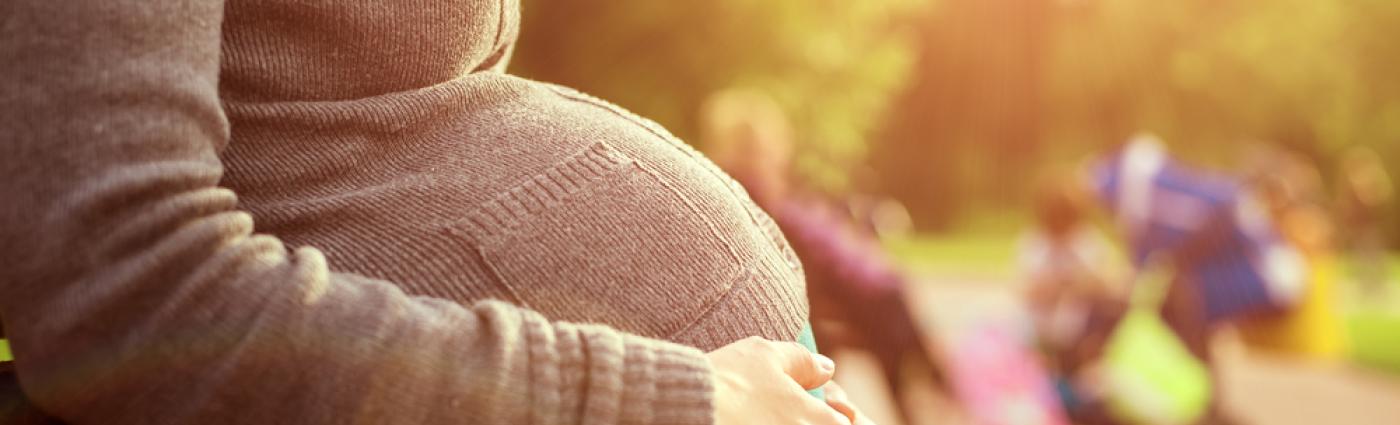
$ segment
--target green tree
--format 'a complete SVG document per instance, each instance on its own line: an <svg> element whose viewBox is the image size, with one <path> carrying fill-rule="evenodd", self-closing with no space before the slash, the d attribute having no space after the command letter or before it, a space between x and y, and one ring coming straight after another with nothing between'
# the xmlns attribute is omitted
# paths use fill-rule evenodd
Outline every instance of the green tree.
<svg viewBox="0 0 1400 425"><path fill-rule="evenodd" d="M1207 160L1227 157L1229 148L1244 140L1271 140L1314 154L1317 159L1328 160L1339 150L1357 143L1388 150L1392 161L1400 158L1391 147L1400 141L1400 85L1393 76L1400 72L1400 45L1391 41L1400 35L1400 5L1386 1L1330 2L1287 0L1214 2L1197 0L1173 2L1088 1L1061 14L1053 65L1049 78L1056 118L1052 121L1064 138L1102 136L1103 116L1116 114L1129 126L1163 133L1170 142ZM1121 109L1111 114L1101 111L1109 107Z"/></svg>
<svg viewBox="0 0 1400 425"><path fill-rule="evenodd" d="M1400 3L1381 0L1322 2L1303 0L1241 0L1226 2L1196 0L1171 2L1088 1L1062 11L1050 79L1053 131L1059 142L1081 151L1122 128L1146 129L1163 134L1179 154L1201 162L1228 166L1239 162L1245 140L1278 143L1312 158L1326 177L1337 174L1338 154L1351 145L1368 145L1383 155L1392 175L1400 171L1400 83L1400 23Z"/></svg>
<svg viewBox="0 0 1400 425"><path fill-rule="evenodd" d="M573 86L654 119L689 143L698 143L697 110L706 97L715 91L735 87L764 91L786 108L797 132L799 173L827 190L845 187L847 171L864 157L867 136L882 115L890 97L906 82L911 61L909 16L924 2L919 0L812 1L802 0L720 0L697 2L630 0L584 0L557 2L525 0L521 41L512 63L512 71L531 78Z"/></svg>

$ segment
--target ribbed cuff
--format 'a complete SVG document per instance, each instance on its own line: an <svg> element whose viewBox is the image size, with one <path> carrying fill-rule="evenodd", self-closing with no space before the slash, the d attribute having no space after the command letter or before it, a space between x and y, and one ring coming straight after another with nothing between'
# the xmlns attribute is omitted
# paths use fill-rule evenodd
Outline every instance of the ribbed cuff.
<svg viewBox="0 0 1400 425"><path fill-rule="evenodd" d="M713 423L713 394L711 365L703 353L697 349L667 342L644 338L601 328L585 327L583 337L587 359L586 383L583 389L582 424L667 425L709 425Z"/></svg>
<svg viewBox="0 0 1400 425"><path fill-rule="evenodd" d="M689 425L710 425L714 422L712 369L708 359L703 352L691 347L657 341L624 334L626 357L624 379L623 412L638 414L636 419L643 419L647 422L634 422L624 414L621 422L627 424L635 423ZM630 412L632 407L637 407L638 412Z"/></svg>

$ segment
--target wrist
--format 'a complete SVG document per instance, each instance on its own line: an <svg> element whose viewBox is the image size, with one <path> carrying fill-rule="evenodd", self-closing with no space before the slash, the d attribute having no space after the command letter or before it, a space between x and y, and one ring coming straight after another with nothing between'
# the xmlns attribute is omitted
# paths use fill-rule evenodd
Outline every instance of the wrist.
<svg viewBox="0 0 1400 425"><path fill-rule="evenodd" d="M626 371L621 383L624 394L621 414L623 423L660 423L683 425L710 425L714 423L716 378L712 364L706 355L697 349L687 346L627 335L625 339Z"/></svg>

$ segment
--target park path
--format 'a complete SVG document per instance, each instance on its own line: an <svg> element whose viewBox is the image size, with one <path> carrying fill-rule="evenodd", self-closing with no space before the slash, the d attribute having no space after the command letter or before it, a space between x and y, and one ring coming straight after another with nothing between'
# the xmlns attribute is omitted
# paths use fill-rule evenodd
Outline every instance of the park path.
<svg viewBox="0 0 1400 425"><path fill-rule="evenodd" d="M1315 424L1400 425L1400 378L1343 365L1326 365L1248 351L1229 336L1216 342L1222 376L1226 410L1242 424L1272 425ZM969 324L991 322L1014 327L1021 310L1012 286L1000 279L983 277L927 279L913 289L911 303L922 325L941 340L955 340L957 332L974 327ZM899 425L890 398L873 359L862 352L839 352L833 354L839 366L837 380L845 386L853 399L878 424ZM910 395L912 401L929 406L928 413L915 418L916 425L933 424L967 424L971 421L958 411L954 402L932 391L921 388Z"/></svg>

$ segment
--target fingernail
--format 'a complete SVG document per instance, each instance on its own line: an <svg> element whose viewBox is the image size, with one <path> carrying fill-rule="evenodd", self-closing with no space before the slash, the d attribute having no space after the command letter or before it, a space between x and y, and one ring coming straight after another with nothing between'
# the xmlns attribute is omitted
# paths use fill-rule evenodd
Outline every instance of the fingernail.
<svg viewBox="0 0 1400 425"><path fill-rule="evenodd" d="M834 373L835 365L833 360L823 355L814 353L813 356L817 363L819 368L826 373Z"/></svg>

